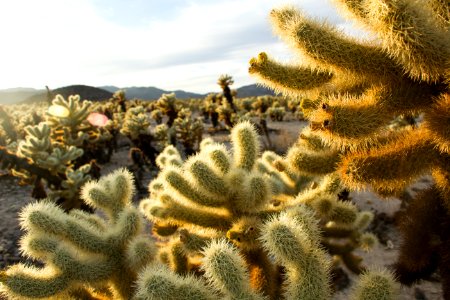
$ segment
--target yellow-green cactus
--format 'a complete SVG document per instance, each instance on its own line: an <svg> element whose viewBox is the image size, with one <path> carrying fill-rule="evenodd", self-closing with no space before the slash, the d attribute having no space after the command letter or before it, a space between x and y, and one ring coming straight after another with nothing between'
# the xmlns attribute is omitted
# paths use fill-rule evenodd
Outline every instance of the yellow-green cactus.
<svg viewBox="0 0 450 300"><path fill-rule="evenodd" d="M200 278L189 275L182 276L173 274L165 267L157 265L148 267L139 277L137 299L172 299L182 297L186 299L216 299L221 296L227 299L243 299L252 300L267 299L262 290L255 289L250 283L255 280L258 273L248 267L248 260L238 248L222 238L207 242L202 236L186 237L187 230L181 232L182 240L188 245L200 244L203 249L201 262L204 275ZM320 236L319 223L312 210L302 206L282 213L266 221L260 227L261 231L256 240L286 269L283 284L276 287L275 299L284 299L288 300L301 299L330 299L331 293L329 282L329 269L331 262L327 255L319 246ZM351 295L351 299L376 299L395 300L398 294L398 288L391 274L385 270L371 269L361 277Z"/></svg>
<svg viewBox="0 0 450 300"><path fill-rule="evenodd" d="M162 170L150 186L151 198L141 202L141 208L146 215L157 224L157 231L174 226L184 228L183 235L183 240L190 241L198 234L198 227L206 228L215 232L209 239L218 236L227 237L240 248L250 268L262 274L267 271L266 276L271 277L270 271L273 267L268 259L252 262L251 257L268 257L256 241L259 223L271 213L277 211L273 197L274 193L281 194L289 189L283 185L289 184L294 191L295 180L271 167L270 163L266 163L266 169L271 168L271 172L277 176L261 172L261 164L258 160L260 155L259 138L254 127L247 121L236 126L232 129L231 138L233 146L233 153L229 152L224 145L209 142L203 144L200 152L179 166L180 155L173 147L167 148L157 160ZM274 290L266 289L265 293L273 297ZM258 284L272 280L268 278L257 281ZM279 187L278 191L273 190L275 186ZM175 235L174 239L180 239Z"/></svg>
<svg viewBox="0 0 450 300"><path fill-rule="evenodd" d="M19 142L17 152L18 159L25 158L28 160L28 165L17 165L12 167L12 174L20 178L22 182L35 185L35 190L39 185L41 179L45 181L50 191L47 193L43 190L37 194L34 191L32 195L39 199L48 196L42 193L48 194L50 198L61 203L65 209L80 208L79 190L83 184L91 178L89 174L91 170L90 164L83 164L76 168L74 166L84 153L82 149L75 146L56 142L52 137L53 128L50 127L47 122L42 122L37 125L25 127L26 134L25 139ZM43 173L44 170L48 171L52 176L58 179L56 182Z"/></svg>
<svg viewBox="0 0 450 300"><path fill-rule="evenodd" d="M159 109L162 113L168 117L168 119L166 123L170 128L177 117L178 113L181 108L179 104L177 103L177 99L175 93L171 93L169 94L162 94L160 98L157 100L156 105L157 109Z"/></svg>
<svg viewBox="0 0 450 300"><path fill-rule="evenodd" d="M122 126L121 133L129 137L133 140L137 139L141 135L145 135L149 133L150 121L143 106L137 106L130 109L126 112L124 122Z"/></svg>
<svg viewBox="0 0 450 300"><path fill-rule="evenodd" d="M143 236L144 222L138 210L131 205L131 199L134 192L134 187L131 176L127 171L119 170L103 178L98 182L89 182L83 189L83 199L92 206L105 212L104 218L74 209L69 215L52 203L45 201L28 205L21 213L21 225L27 231L20 244L22 251L28 256L46 263L44 268L37 268L20 264L11 267L1 273L2 292L11 297L24 298L65 297L70 298L70 294L80 289L99 288L108 288L114 299L130 299L134 292L133 282L136 280L138 272L156 256L156 249L152 240Z"/></svg>
<svg viewBox="0 0 450 300"><path fill-rule="evenodd" d="M277 288L275 282L278 275L273 264L268 257L259 240L261 223L280 210L293 207L310 205L309 202L295 196L311 181L311 177L296 174L288 169L282 170L276 164L283 158L273 152L267 151L260 155L259 138L253 126L247 121L233 128L231 133L232 149L231 153L226 147L208 140L203 143L199 153L182 163L179 152L172 146L166 148L157 160L162 172L149 184L150 198L141 202L141 208L145 215L155 222L154 232L170 241L166 245L169 265L181 273L186 272L170 262L180 261L179 252L174 253L172 247L181 240L184 245L185 255L188 259L188 269L196 270L195 257L210 239L226 238L236 246L243 258L251 275L252 286L271 298L276 298ZM369 243L367 238L361 242L371 218L366 223L358 221L362 228L355 228L359 213L353 204L336 200L341 187L336 178L326 178L319 191L329 199L329 211L317 214L325 223L334 222L330 232L339 226L346 235L324 237L323 244L335 238L348 240L352 247L347 246L338 253L331 254L344 256L357 267L352 269L359 273L363 268L351 252L356 248ZM331 243L329 248L338 249L337 245Z"/></svg>
<svg viewBox="0 0 450 300"><path fill-rule="evenodd" d="M185 108L178 111L178 117L174 121L173 125L175 129L177 141L179 141L184 147L184 151L186 155L190 155L194 153L196 148L199 144L202 138L203 128L203 124L199 118L195 119L191 116L191 112Z"/></svg>
<svg viewBox="0 0 450 300"><path fill-rule="evenodd" d="M30 257L42 261L45 265L41 269L19 264L0 272L0 293L9 298L18 299L215 299L222 297L229 299L284 299L328 299L330 292L328 274L330 260L320 246L320 235L319 222L312 210L303 205L298 206L264 220L255 214L251 217L243 215L227 227L226 240L223 231L217 230L218 219L211 223L211 228L200 229L195 222L206 217L197 207L197 219L192 211L193 221L187 228L179 230L179 238L169 240L169 247L158 248L151 237L144 234L144 223L141 215L131 203L134 190L131 174L123 170L119 170L95 182L90 182L84 186L82 194L85 201L91 206L103 211L102 216L77 210L66 213L52 203L45 201L28 205L22 212L21 219L22 226L27 232L21 241L21 250ZM355 299L373 299L378 296L391 300L395 297L392 280L384 272L369 273L362 280L355 292ZM190 264L187 254L201 255L197 276L188 273ZM267 254L271 255L287 272L281 285L279 271ZM357 221L363 227L370 223L366 216ZM146 212L152 205L145 200L140 207ZM158 196L164 205L172 201L163 195ZM157 258L171 266L172 270L153 260ZM207 154L212 154L224 148L215 146ZM167 149L166 154L176 156L175 149ZM154 232L162 233L163 227ZM181 210L179 216L187 214Z"/></svg>

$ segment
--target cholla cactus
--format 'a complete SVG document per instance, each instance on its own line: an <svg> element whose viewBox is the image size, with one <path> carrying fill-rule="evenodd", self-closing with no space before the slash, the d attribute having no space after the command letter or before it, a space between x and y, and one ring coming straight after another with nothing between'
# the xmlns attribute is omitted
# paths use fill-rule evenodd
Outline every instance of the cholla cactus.
<svg viewBox="0 0 450 300"><path fill-rule="evenodd" d="M165 147L169 145L171 130L172 129L168 128L166 124L160 124L152 128L151 133L151 134L155 140L155 145L157 149L159 152L163 151Z"/></svg>
<svg viewBox="0 0 450 300"><path fill-rule="evenodd" d="M156 161L162 172L149 184L150 198L141 202L141 210L155 223L154 232L159 235L170 238L165 251L170 256L167 260L172 269L180 273L184 273L190 270L196 270L195 255L213 238L228 238L240 251L252 276L252 286L261 289L264 294L273 298L277 291L275 282L277 272L273 264L268 258L258 239L262 222L280 210L300 205L305 206L305 202L295 197L312 178L305 176L300 176L288 171L278 171L276 163L282 158L276 154L267 150L259 158L259 139L253 126L247 121L233 128L231 135L234 151L230 154L223 145L214 143L209 139L202 143L200 152L182 164L180 153L173 147L166 148ZM349 241L353 247L339 253L359 268L358 273L363 269L351 252L357 247L362 245L363 233L371 220L370 216L362 226L356 224L359 214L354 206L335 200L338 188L333 189L329 188L327 196L331 207L329 212L323 214L324 223L334 221L335 225L330 227L329 232L338 227L345 228L345 235L335 236ZM331 234L323 240L323 244L332 239ZM330 248L338 246L330 243Z"/></svg>
<svg viewBox="0 0 450 300"><path fill-rule="evenodd" d="M171 127L173 123L177 117L178 113L181 108L177 103L177 101L175 93L171 93L169 94L162 94L162 96L157 100L156 104L156 108L160 110L161 112L162 113L168 117L168 121L166 123L168 127Z"/></svg>
<svg viewBox="0 0 450 300"><path fill-rule="evenodd" d="M229 86L233 84L235 82L234 81L231 76L226 74L222 74L219 78L217 82L220 87L222 88L223 92L223 96L226 100L228 104L228 105L233 112L236 112L236 108L235 108L233 96L234 96Z"/></svg>
<svg viewBox="0 0 450 300"><path fill-rule="evenodd" d="M2 137L8 138L11 142L17 140L17 135L18 135L11 119L11 118L3 108L4 107L0 106L0 130L2 130Z"/></svg>
<svg viewBox="0 0 450 300"><path fill-rule="evenodd" d="M137 209L130 204L134 190L131 176L127 171L119 170L96 182L89 182L83 189L83 198L89 205L102 210L105 214L104 218L73 209L70 214L65 213L58 207L47 201L31 204L24 208L21 214L21 225L27 231L20 243L21 250L28 256L46 263L41 269L22 264L15 265L0 273L1 292L14 299L22 299L26 298L91 299L96 295L116 299L131 299L134 293L134 283L140 270L154 259L157 250L152 240L143 235L144 222Z"/></svg>
<svg viewBox="0 0 450 300"><path fill-rule="evenodd" d="M200 142L202 138L203 128L203 124L201 120L192 118L190 110L186 109L181 109L178 116L175 120L173 125L175 129L177 141L181 142L184 147L184 151L186 155L190 155L195 153L195 148Z"/></svg>
<svg viewBox="0 0 450 300"><path fill-rule="evenodd" d="M204 119L206 119L210 118L213 128L214 128L218 127L219 123L219 115L217 111L216 112L218 105L222 104L221 103L222 96L221 98L221 96L217 94L211 93L212 94L208 94L204 100L203 104L203 108L204 114L208 116L209 117Z"/></svg>
<svg viewBox="0 0 450 300"><path fill-rule="evenodd" d="M36 125L43 121L43 117L48 107L43 103L35 103L32 105L27 105L21 104L4 106L0 106L0 139L3 140L3 146L7 146L8 149L15 152L17 149L17 144L20 140L24 139L26 134L25 127Z"/></svg>
<svg viewBox="0 0 450 300"><path fill-rule="evenodd" d="M330 262L326 254L319 246L320 232L317 221L312 211L305 207L298 207L275 216L261 225L261 235L256 239L275 259L275 261L284 267L286 272L283 285L274 284L276 289L276 293L273 298L290 300L299 299L330 299L329 274ZM165 267L157 266L148 267L142 274L138 282L138 293L137 299L170 299L174 298L193 299L216 299L221 296L227 299L239 299L258 300L267 299L261 291L254 288L248 283L259 279L255 270L248 271L248 258L235 246L223 239L218 239L207 243L203 240L196 240L206 245L202 251L202 269L210 284L207 289L204 280L188 276L172 275ZM398 287L390 273L382 270L371 270L363 275L353 292L352 299L395 299L398 292Z"/></svg>
<svg viewBox="0 0 450 300"><path fill-rule="evenodd" d="M103 211L102 217L77 210L66 213L48 201L31 204L24 208L21 214L21 223L26 232L19 245L25 254L44 263L44 267L38 268L23 264L18 264L0 272L0 291L4 296L14 299L144 299L215 299L224 296L228 299L265 299L268 294L273 299L327 299L330 294L328 270L330 262L326 254L319 246L320 232L318 221L310 208L302 206L261 218L256 214L241 215L226 234L215 229L214 221L208 222L202 206L188 208L194 220L188 228L179 231L179 240L170 240L169 258L165 254L165 247L159 250L150 237L143 234L144 222L138 210L131 204L134 188L131 176L127 171L119 170L95 182L90 182L83 187L82 198L91 206ZM239 147L248 148L244 153L235 150L235 160L230 160L223 146L206 142L203 149L215 163L216 171L227 172L233 167L242 168L241 172L250 172L257 156L256 145L248 124L243 124L235 133L241 140ZM355 299L393 299L395 295L395 285L390 274L385 272L369 272L357 286ZM199 251L202 257L200 261L202 277L195 277L191 274L182 276L154 261L159 256L161 261L167 261L173 269L182 274L186 272L186 254ZM167 170L182 162L175 148L169 146L164 153L167 159L160 164ZM153 195L158 194L167 206L170 201L163 185L153 182ZM283 266L286 274L281 285L272 261L265 253L270 253L275 258L275 262ZM254 195L248 194L253 200L262 194L258 185L251 187ZM230 207L228 214L238 216L240 207ZM145 200L140 206L145 210L151 208L152 204ZM253 174L250 183L256 182L257 174ZM244 211L249 212L255 209L246 205ZM210 228L199 229L206 222ZM160 233L170 229L158 227ZM181 216L186 206L176 213ZM158 214L153 206L151 213ZM255 200L252 204L262 205ZM224 239L226 235L232 243ZM200 227L193 225L200 222Z"/></svg>
<svg viewBox="0 0 450 300"><path fill-rule="evenodd" d="M127 112L126 99L125 91L123 90L119 90L115 92L114 92L113 96L111 100L116 103L120 108L121 112Z"/></svg>
<svg viewBox="0 0 450 300"><path fill-rule="evenodd" d="M277 100L272 105L267 111L268 114L272 121L283 121L286 111L285 107L282 107Z"/></svg>
<svg viewBox="0 0 450 300"><path fill-rule="evenodd" d="M267 109L271 106L273 102L273 98L270 96L259 96L255 99L257 100L253 102L252 107L255 110L261 115L265 113L266 113Z"/></svg>
<svg viewBox="0 0 450 300"><path fill-rule="evenodd" d="M129 108L125 116L125 120L121 132L129 138L135 147L139 148L150 162L154 163L157 155L158 155L162 147L161 146L166 143L168 138L163 135L168 133L167 128L162 126L156 127L152 134L150 127L150 120L143 106L139 105L135 107Z"/></svg>
<svg viewBox="0 0 450 300"><path fill-rule="evenodd" d="M155 109L151 111L150 116L153 120L155 120L157 124L161 124L163 119L163 115L161 111L159 109Z"/></svg>
<svg viewBox="0 0 450 300"><path fill-rule="evenodd" d="M111 141L113 137L106 126L108 118L104 115L101 115L92 111L92 102L85 100L81 102L79 95L70 96L66 101L61 95L57 95L48 109L46 113L46 122L51 129L51 133L52 143L58 143L60 147L73 146L84 149L83 156L76 161L78 165L89 163L93 159L97 159L103 162L108 162L112 153ZM103 121L99 122L99 116Z"/></svg>
<svg viewBox="0 0 450 300"><path fill-rule="evenodd" d="M449 4L445 1L377 0L357 1L335 0L348 17L361 23L365 28L378 36L376 41L358 40L350 38L326 23L312 21L291 6L273 10L270 16L275 31L302 57L302 64L292 65L279 64L263 53L250 61L250 73L258 77L264 84L287 95L300 96L305 93L314 100L301 103L306 116L311 122L311 126L318 138L331 147L330 151L321 153L326 159L309 160L300 150L292 150L288 160L295 166L307 165L326 173L336 170L344 185L352 189L362 189L369 183L374 190L383 195L395 195L420 176L429 172L433 174L438 199L446 209L439 212L434 218L448 220L450 212L449 128L450 112L450 98L448 90L450 53L449 16ZM449 253L449 235L437 227L433 227L433 232L415 232L414 237L436 235L437 245L423 241L420 253L413 247L408 246L413 235L407 235L401 251L397 272L400 279L406 283L425 277L429 272L439 266L443 279L444 297L450 298L450 277L447 271L448 258L437 253ZM389 124L395 115L422 113L425 120L416 127L398 131L389 130ZM418 231L426 230L428 217L413 210L408 213L414 216ZM434 257L440 256L439 262L435 264ZM421 259L420 267L414 263Z"/></svg>
<svg viewBox="0 0 450 300"><path fill-rule="evenodd" d="M222 101L222 104L216 108L216 112L218 113L219 117L219 121L224 121L226 127L229 131L234 126L234 122L236 114L233 109L227 101Z"/></svg>
<svg viewBox="0 0 450 300"><path fill-rule="evenodd" d="M48 196L67 209L80 208L79 189L92 176L97 176L91 166L95 164L95 158L105 163L112 153L105 153L109 148L108 146L112 137L107 129L101 127L107 122L98 125L99 116L107 121L107 117L90 111L91 102L87 101L80 102L79 96L70 96L66 101L61 95L57 95L50 107L46 107L46 120L36 125L25 126L22 131L23 139L18 141L15 148L9 146L9 152L3 156L9 161L4 161L11 169L12 174L21 178L22 183L34 185L33 197L39 199L48 197L41 180L45 180L50 191ZM12 157L17 154L17 158Z"/></svg>
<svg viewBox="0 0 450 300"><path fill-rule="evenodd" d="M47 197L47 195L41 187L41 180L45 180L50 191L48 196L62 205L65 209L80 208L79 193L79 189L85 182L91 178L89 174L91 169L90 164L85 164L75 167L74 164L83 154L83 150L74 146L67 146L64 144L55 143L51 136L51 130L47 123L43 122L36 126L29 126L25 128L26 136L24 141L19 142L16 155L18 160L25 158L28 162L16 163L12 163L10 167L12 174L20 178L23 183L34 185L35 190L31 194L39 199ZM5 157L4 161L12 160ZM36 189L42 190L38 194ZM14 154L10 153L11 158Z"/></svg>
<svg viewBox="0 0 450 300"><path fill-rule="evenodd" d="M148 135L150 125L150 121L143 106L137 106L130 109L126 112L124 122L122 126L121 133L129 137L132 141L138 139L140 135Z"/></svg>
<svg viewBox="0 0 450 300"><path fill-rule="evenodd" d="M213 144L205 146L199 154L190 158L180 167L168 162L173 160L166 154L159 164L164 169L151 184L151 199L141 201L141 208L146 215L156 223L156 232L161 233L168 227L176 226L186 229L183 233L185 244L189 244L190 252L196 253L213 237L227 236L246 253L250 267L255 270L260 270L261 276L274 277L273 267L267 259L251 262L252 255L259 257L267 256L260 247L254 245L254 241L261 219L269 210L274 210L271 204L272 186L280 183L271 177L259 172L256 167L259 151L259 140L254 128L250 123L241 123L232 129L232 140L234 147L233 156L229 153L223 145ZM179 162L179 155L173 147L174 161ZM266 286L266 295L273 295L274 290ZM194 229L199 226L205 229L198 231ZM260 284L270 279L253 283ZM168 247L172 247L175 243L169 243ZM187 242L194 240L198 242ZM172 268L177 269L178 265Z"/></svg>
<svg viewBox="0 0 450 300"><path fill-rule="evenodd" d="M83 142L89 138L89 134L87 131L92 128L85 122L90 112L89 109L92 104L90 101L85 100L81 103L79 95L70 96L66 101L61 95L57 95L48 110L47 114L47 122L52 129L52 138L62 143L79 147L83 144Z"/></svg>

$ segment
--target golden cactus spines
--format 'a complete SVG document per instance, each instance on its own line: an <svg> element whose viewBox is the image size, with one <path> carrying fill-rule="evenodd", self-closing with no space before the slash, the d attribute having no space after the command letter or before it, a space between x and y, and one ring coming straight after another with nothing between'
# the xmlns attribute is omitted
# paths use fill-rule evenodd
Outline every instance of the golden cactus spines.
<svg viewBox="0 0 450 300"><path fill-rule="evenodd" d="M426 130L422 129L418 129L412 132L406 132L403 139L395 140L383 147L378 149L373 149L369 155L365 152L357 152L347 155L342 161L339 168L340 175L345 185L354 189L360 189L364 187L365 183L370 182L375 189L380 189L386 191L391 190L392 192L399 191L419 176L430 169L438 163L438 153L430 142Z"/></svg>
<svg viewBox="0 0 450 300"><path fill-rule="evenodd" d="M254 126L249 122L242 122L237 125L232 129L231 134L231 140L233 144L234 150L234 154L233 158L235 167L244 169L248 171L252 170L260 151L260 145L258 135Z"/></svg>
<svg viewBox="0 0 450 300"><path fill-rule="evenodd" d="M181 276L171 272L165 267L161 265L153 265L147 267L140 275L137 284L137 291L135 297L132 299L155 299L160 300L175 299L198 300L210 300L217 299L217 294L212 291L208 287L206 283L198 280L191 275L189 276Z"/></svg>
<svg viewBox="0 0 450 300"><path fill-rule="evenodd" d="M442 153L450 154L450 138L449 140L450 132L450 94L448 93L442 95L432 107L429 113L425 117L426 121L426 125L429 131L434 143Z"/></svg>
<svg viewBox="0 0 450 300"><path fill-rule="evenodd" d="M197 203L201 205L216 207L222 206L224 204L224 200L205 193L194 188L191 182L187 180L185 175L180 168L171 167L167 167L161 175L165 181L167 185L171 187L176 193L182 196L189 201ZM213 178L214 178L214 174L211 174Z"/></svg>
<svg viewBox="0 0 450 300"><path fill-rule="evenodd" d="M333 76L327 72L323 72L302 66L294 66L282 64L269 59L266 53L262 52L258 56L257 58L252 58L250 61L249 73L254 75L258 78L260 82L274 90L276 92L281 92L286 95L296 96L299 90L309 90L314 89L330 81ZM270 80L265 80L266 78L270 78Z"/></svg>
<svg viewBox="0 0 450 300"><path fill-rule="evenodd" d="M332 150L328 150L317 153L306 151L301 148L293 147L289 149L286 157L289 167L293 169L297 172L310 175L324 175L332 172L336 169L336 164L340 161L339 152Z"/></svg>
<svg viewBox="0 0 450 300"><path fill-rule="evenodd" d="M317 22L307 18L297 10L291 7L271 10L270 17L275 32L279 35L312 66L318 66L320 70L343 74L349 73L364 74L364 76L369 76L375 80L381 75L394 77L398 76L400 71L388 56L375 46L370 44L361 42L346 36L341 32L324 22Z"/></svg>
<svg viewBox="0 0 450 300"><path fill-rule="evenodd" d="M239 254L236 249L224 240L217 241L214 241L203 251L204 257L202 266L206 276L216 288L225 292L230 298L235 300L242 299L255 300L263 298L252 290L249 283L249 276L245 262Z"/></svg>
<svg viewBox="0 0 450 300"><path fill-rule="evenodd" d="M378 299L383 300L392 300L397 299L399 292L399 288L398 284L395 280L393 274L388 271L384 269L371 269L360 275L360 276L356 286L353 289L350 299L355 300L359 299L374 300Z"/></svg>
<svg viewBox="0 0 450 300"><path fill-rule="evenodd" d="M318 241L314 240L314 236L310 234L312 230L304 229L303 225L283 214L266 223L261 229L262 234L261 239L265 247L269 252L274 254L275 259L286 268L286 275L288 286L285 293L286 299L328 299L330 295L329 279L328 278L329 262L326 255L317 245Z"/></svg>
<svg viewBox="0 0 450 300"><path fill-rule="evenodd" d="M406 0L397 1L387 0L383 1L377 0L370 0L365 2L368 20L374 32L378 34L382 42L382 46L388 54L395 58L397 62L401 64L404 69L412 78L429 82L435 82L439 81L446 66L448 66L448 60L450 53L450 39L446 31L436 26L436 23L432 16L433 12L423 8L422 2Z"/></svg>

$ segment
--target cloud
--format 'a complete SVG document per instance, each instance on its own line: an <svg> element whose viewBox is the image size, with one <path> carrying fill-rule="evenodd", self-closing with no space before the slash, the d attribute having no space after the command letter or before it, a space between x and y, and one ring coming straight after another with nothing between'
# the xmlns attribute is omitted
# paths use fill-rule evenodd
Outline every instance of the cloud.
<svg viewBox="0 0 450 300"><path fill-rule="evenodd" d="M5 15L0 21L0 34L2 38L3 54L0 58L1 71L8 74L0 84L0 88L19 86L41 87L47 84L52 87L80 83L92 85L110 84L119 86L142 85L151 85L166 89L184 88L198 92L205 92L216 88L216 79L223 72L233 76L237 85L249 84L253 80L247 75L248 60L263 50L280 59L288 59L291 55L282 42L272 34L267 15L271 8L285 1L263 0L218 0L214 1L198 0L168 0L164 4L155 0L131 0L127 2L116 0L39 0L1 1L0 8ZM326 0L306 1L301 2L301 8L308 13L320 18L325 18L345 29L350 27L340 19Z"/></svg>

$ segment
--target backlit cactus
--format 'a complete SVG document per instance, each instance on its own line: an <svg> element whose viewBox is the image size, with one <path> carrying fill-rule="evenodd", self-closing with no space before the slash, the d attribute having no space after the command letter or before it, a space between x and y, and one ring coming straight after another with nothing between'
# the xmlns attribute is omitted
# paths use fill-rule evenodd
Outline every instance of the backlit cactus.
<svg viewBox="0 0 450 300"><path fill-rule="evenodd" d="M176 133L176 139L183 145L185 154L189 155L193 154L201 141L202 137L203 129L203 123L198 118L196 119L193 118L190 111L187 109L181 109L178 114L178 117L174 121L173 125Z"/></svg>
<svg viewBox="0 0 450 300"><path fill-rule="evenodd" d="M365 29L374 33L378 39L369 41L349 37L329 24L313 21L293 7L285 7L272 10L270 17L274 30L302 59L295 65L285 65L274 61L264 52L251 60L249 71L269 87L286 95L306 97L301 105L305 115L310 120L313 133L326 147L315 152L305 150L301 142L288 152L286 165L292 165L297 171L329 173L337 172L344 186L354 189L360 189L369 185L377 192L384 196L397 195L420 176L432 172L441 203L446 209L442 216L445 220L450 218L449 201L449 141L450 124L449 101L449 68L450 64L449 5L446 1L377 0L357 1L336 0L337 4L347 17L362 24ZM420 279L425 276L412 264L407 263L406 256L410 256L410 262L415 261L416 252L410 247L403 247L401 255L403 263L397 267L397 275L409 284L413 279ZM394 131L388 125L398 115L423 113L423 121L416 126ZM434 233L440 241L437 246L423 245L433 253L449 252L449 236L433 226ZM437 264L432 263L430 255L422 270L440 265L443 281L444 297L450 298L449 273L443 270L447 264L442 260ZM410 211L421 230L425 227L426 217ZM406 234L408 239L414 236Z"/></svg>
<svg viewBox="0 0 450 300"><path fill-rule="evenodd" d="M201 143L201 152L182 163L180 153L172 146L167 147L155 161L162 170L149 186L150 198L141 202L141 210L155 223L154 232L169 241L166 246L170 267L180 273L198 269L195 260L200 251L210 240L225 237L235 245L244 259L251 276L252 286L273 299L277 292L276 284L277 270L269 259L259 239L262 223L281 210L311 204L301 195L294 197L311 181L311 177L296 174L288 170L280 171L277 164L282 157L268 150L260 155L259 138L250 122L243 122L233 128L231 133L232 153L223 145L215 143L208 139ZM370 242L365 231L371 221L370 216L365 222L357 221L361 213L353 205L337 200L337 194L341 186L332 179L324 180L320 194L329 200L329 210L321 212L319 207L312 206L324 223L334 222L324 238L316 237L324 245L329 243L329 250L339 248L333 255L344 257L345 262L354 266L352 271L359 273L365 268L360 265L360 259L351 252L359 246L367 247ZM179 259L173 248L180 240L183 244L184 254L188 262ZM327 242L335 238L349 243L341 250L337 244ZM340 235L332 235L339 227L345 232ZM367 242L363 243L363 236Z"/></svg>
<svg viewBox="0 0 450 300"><path fill-rule="evenodd" d="M260 154L259 139L254 127L246 121L234 127L231 134L233 149L232 154L222 145L213 143L202 146L200 153L191 157L180 166L180 156L174 148L165 150L162 156L157 159L158 163L163 169L150 186L151 194L149 199L141 202L142 211L157 224L157 231L165 227L177 226L186 230L183 234L183 240L187 241L191 239L190 235L197 235L197 228L201 227L207 229L205 238L210 239L214 237L226 236L236 245L240 248L250 268L266 270L273 268L268 260L251 261L252 256L263 257L267 256L255 240L258 234L258 227L263 219L272 211L277 211L276 207L271 203L275 185L282 186L283 182L276 178L260 171L257 166ZM281 193L285 191L281 187L276 193ZM273 292L266 290L267 295ZM180 238L175 234L175 239Z"/></svg>
<svg viewBox="0 0 450 300"><path fill-rule="evenodd" d="M177 101L175 93L170 93L172 94L162 94L160 98L157 100L156 104L156 108L161 111L161 113L167 116L168 118L167 123L166 121L167 126L171 127L173 124L178 115L178 113L181 108Z"/></svg>

